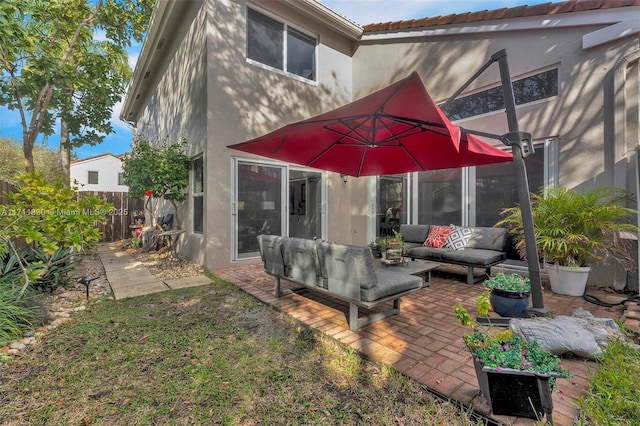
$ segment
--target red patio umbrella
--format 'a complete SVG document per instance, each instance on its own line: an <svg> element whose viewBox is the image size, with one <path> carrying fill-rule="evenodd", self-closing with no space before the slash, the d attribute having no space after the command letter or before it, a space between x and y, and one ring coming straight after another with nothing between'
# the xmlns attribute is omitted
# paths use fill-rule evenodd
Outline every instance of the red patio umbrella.
<svg viewBox="0 0 640 426"><path fill-rule="evenodd" d="M413 72L410 76L367 96L321 115L287 125L270 133L245 142L229 146L230 148L292 163L353 176L389 175L409 172L462 167L512 161L512 154L486 143L475 137L462 132L460 128L452 124L430 97L417 73Z"/></svg>

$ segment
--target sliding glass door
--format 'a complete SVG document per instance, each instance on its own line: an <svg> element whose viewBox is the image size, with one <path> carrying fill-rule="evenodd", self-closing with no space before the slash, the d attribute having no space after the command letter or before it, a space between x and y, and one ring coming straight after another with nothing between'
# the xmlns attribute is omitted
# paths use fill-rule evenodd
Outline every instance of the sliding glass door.
<svg viewBox="0 0 640 426"><path fill-rule="evenodd" d="M234 212L236 259L255 257L259 255L257 239L257 235L264 234L283 235L284 223L284 203L286 186L283 181L286 174L286 167L239 161L236 164L236 183Z"/></svg>

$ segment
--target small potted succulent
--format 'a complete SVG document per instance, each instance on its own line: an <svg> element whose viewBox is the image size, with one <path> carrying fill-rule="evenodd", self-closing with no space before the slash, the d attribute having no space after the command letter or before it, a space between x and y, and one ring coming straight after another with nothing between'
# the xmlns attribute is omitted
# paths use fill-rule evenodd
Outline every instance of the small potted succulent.
<svg viewBox="0 0 640 426"><path fill-rule="evenodd" d="M538 419L546 415L547 424L553 424L552 415L553 407L551 393L556 378L569 377L570 373L560 367L560 357L540 347L536 340L528 341L514 330L495 327L483 327L473 320L465 307L458 300L454 306L455 315L462 325L470 327L471 331L463 336L466 348L472 357L480 389L492 412L497 415L508 415ZM485 291L476 300L478 315L487 316L490 310L489 292Z"/></svg>
<svg viewBox="0 0 640 426"><path fill-rule="evenodd" d="M504 317L526 317L528 312L529 299L531 291L530 281L528 277L516 274L507 274L500 272L493 277L484 281L484 286L490 290L490 301L493 311Z"/></svg>

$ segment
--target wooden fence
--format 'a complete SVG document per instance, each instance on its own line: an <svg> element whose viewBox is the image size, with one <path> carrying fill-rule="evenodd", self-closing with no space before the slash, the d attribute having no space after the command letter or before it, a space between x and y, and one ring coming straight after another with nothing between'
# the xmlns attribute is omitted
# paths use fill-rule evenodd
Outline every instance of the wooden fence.
<svg viewBox="0 0 640 426"><path fill-rule="evenodd" d="M109 242L118 241L132 237L129 226L133 223L133 210L143 211L144 203L144 199L133 199L128 197L128 193L124 192L114 192L82 191L77 193L78 197L97 196L114 206L108 213L104 221L96 221L96 225L102 234L102 242Z"/></svg>
<svg viewBox="0 0 640 426"><path fill-rule="evenodd" d="M5 194L15 192L16 188L14 185L8 182L1 180L0 181L0 205L8 204L8 200Z"/></svg>
<svg viewBox="0 0 640 426"><path fill-rule="evenodd" d="M130 226L133 222L133 210L143 211L143 199L130 199L127 192L109 192L85 191L76 193L78 197L97 196L114 206L108 213L104 221L96 221L95 224L101 232L103 242L110 242L123 240L131 237ZM16 187L10 183L0 180L0 206L9 203L5 193L15 192Z"/></svg>

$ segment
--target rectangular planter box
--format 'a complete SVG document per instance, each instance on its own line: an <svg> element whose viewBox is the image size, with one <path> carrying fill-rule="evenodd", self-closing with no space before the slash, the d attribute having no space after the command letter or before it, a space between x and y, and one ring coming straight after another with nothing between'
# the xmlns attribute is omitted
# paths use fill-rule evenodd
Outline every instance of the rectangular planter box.
<svg viewBox="0 0 640 426"><path fill-rule="evenodd" d="M499 370L485 366L480 363L474 362L476 372L481 392L487 401L493 414L498 415L514 416L535 419L541 419L546 415L547 424L552 424L552 413L553 407L550 381L551 377L564 377L558 373L545 373L504 368Z"/></svg>

